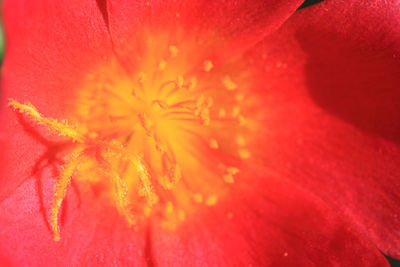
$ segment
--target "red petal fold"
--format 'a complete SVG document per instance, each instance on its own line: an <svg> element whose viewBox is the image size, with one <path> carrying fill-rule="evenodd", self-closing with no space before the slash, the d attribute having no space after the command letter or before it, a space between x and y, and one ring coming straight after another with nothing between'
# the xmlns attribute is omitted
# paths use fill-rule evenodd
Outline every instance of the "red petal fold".
<svg viewBox="0 0 400 267"><path fill-rule="evenodd" d="M375 242L382 251L393 257L400 258L400 184L399 180L400 166L400 105L400 61L400 31L400 5L395 1L351 1L339 6L336 1L327 1L318 5L299 11L277 32L253 50L248 56L260 68L259 79L265 81L259 85L264 90L266 103L270 114L265 123L265 158L266 165L310 190L345 214L362 233Z"/></svg>

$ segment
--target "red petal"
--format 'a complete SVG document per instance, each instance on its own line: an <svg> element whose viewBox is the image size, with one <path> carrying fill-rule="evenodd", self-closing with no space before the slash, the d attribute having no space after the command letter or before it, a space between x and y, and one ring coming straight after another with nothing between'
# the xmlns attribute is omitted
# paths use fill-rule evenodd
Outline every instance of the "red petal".
<svg viewBox="0 0 400 267"><path fill-rule="evenodd" d="M278 0L259 1L255 0L247 1L226 1L222 0L216 1L159 1L155 0L143 1L117 0L109 0L103 8L106 19L109 23L112 38L117 51L123 60L129 59L126 65L133 66L140 47L137 40L142 40L144 32L166 33L171 37L178 34L183 30L184 34L191 33L187 38L196 37L198 41L202 41L207 44L226 41L225 46L229 46L228 53L224 53L226 50L219 47L217 53L221 57L231 57L236 49L244 49L252 45L279 27L296 9L303 1L293 0L283 2Z"/></svg>
<svg viewBox="0 0 400 267"><path fill-rule="evenodd" d="M143 247L144 243L143 232L137 232L127 227L125 220L117 215L114 206L104 206L93 196L82 188L70 190L63 204L63 213L61 221L61 229L62 237L59 242L55 242L52 238L48 223L48 216L46 212L51 206L53 183L50 179L29 179L8 198L0 204L0 254L13 266L128 266L145 266ZM84 197L80 198L80 192L84 192Z"/></svg>
<svg viewBox="0 0 400 267"><path fill-rule="evenodd" d="M223 203L195 219L189 221L176 233L168 233L161 229L155 227L152 236L154 253L153 257L155 265L160 266L326 266L388 266L387 262L381 253L370 243L357 233L331 209L310 194L301 190L281 177L275 178L270 174L266 174L260 184L254 183L248 188L247 194L236 192L235 200Z"/></svg>
<svg viewBox="0 0 400 267"><path fill-rule="evenodd" d="M1 85L2 93L0 142L2 147L0 155L0 199L9 193L24 180L32 177L34 165L38 158L46 152L43 141L42 144L27 134L22 128L13 111L5 105L10 97L22 102L28 100L34 104L42 113L54 118L65 118L63 114L73 92L80 87L78 83L92 66L98 66L100 61L107 61L107 55L111 54L111 47L104 22L96 3L85 1L44 1L38 2L13 0L4 2L3 10L5 25L5 31L7 43L4 63L2 67L2 81Z"/></svg>
<svg viewBox="0 0 400 267"><path fill-rule="evenodd" d="M265 123L265 135L264 158L269 168L274 169L312 191L344 214L385 253L394 257L400 257L400 184L399 180L400 164L400 105L400 70L399 66L400 38L400 5L392 1L347 2L343 5L328 1L298 12L277 33L257 47L249 57L263 70L260 74L269 116Z"/></svg>

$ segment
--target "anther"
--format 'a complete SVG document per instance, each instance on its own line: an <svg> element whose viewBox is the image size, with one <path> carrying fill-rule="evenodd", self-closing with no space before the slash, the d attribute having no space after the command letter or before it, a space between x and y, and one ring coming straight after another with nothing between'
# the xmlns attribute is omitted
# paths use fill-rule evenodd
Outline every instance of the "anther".
<svg viewBox="0 0 400 267"><path fill-rule="evenodd" d="M158 66L158 70L161 71L165 70L167 64L166 61L162 60L159 64Z"/></svg>
<svg viewBox="0 0 400 267"><path fill-rule="evenodd" d="M204 62L204 69L206 72L210 72L213 67L214 67L212 62L211 60L207 60L205 61Z"/></svg>
<svg viewBox="0 0 400 267"><path fill-rule="evenodd" d="M176 57L178 53L178 48L176 46L172 45L170 47L169 45L169 50L171 57Z"/></svg>
<svg viewBox="0 0 400 267"><path fill-rule="evenodd" d="M231 78L228 75L226 76L222 79L222 82L226 89L232 91L238 88L237 84L233 82Z"/></svg>
<svg viewBox="0 0 400 267"><path fill-rule="evenodd" d="M216 195L211 195L207 197L205 203L208 206L213 206L217 204L218 200L218 196Z"/></svg>
<svg viewBox="0 0 400 267"><path fill-rule="evenodd" d="M219 145L216 139L210 139L209 142L209 147L213 149L218 149L219 147Z"/></svg>

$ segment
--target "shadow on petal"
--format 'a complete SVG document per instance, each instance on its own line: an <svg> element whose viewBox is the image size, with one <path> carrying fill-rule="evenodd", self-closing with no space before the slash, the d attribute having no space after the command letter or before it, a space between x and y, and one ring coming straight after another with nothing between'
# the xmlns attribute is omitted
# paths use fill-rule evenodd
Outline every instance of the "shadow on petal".
<svg viewBox="0 0 400 267"><path fill-rule="evenodd" d="M364 48L360 45L354 45L349 41L328 32L323 33L310 31L306 34L303 30L297 37L304 50L308 55L307 72L308 89L315 102L328 112L370 134L381 137L398 144L400 143L400 72L399 63L396 59L396 54L390 52L390 49L383 48L378 51Z"/></svg>

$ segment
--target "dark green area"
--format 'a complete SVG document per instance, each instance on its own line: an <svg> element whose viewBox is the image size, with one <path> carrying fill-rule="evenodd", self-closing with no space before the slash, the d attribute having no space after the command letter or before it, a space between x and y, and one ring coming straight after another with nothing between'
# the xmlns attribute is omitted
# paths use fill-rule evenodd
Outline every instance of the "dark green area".
<svg viewBox="0 0 400 267"><path fill-rule="evenodd" d="M395 260L391 258L387 257L387 258L389 262L392 267L400 267L400 262L399 260Z"/></svg>
<svg viewBox="0 0 400 267"><path fill-rule="evenodd" d="M307 0L303 2L303 4L298 8L301 9L309 6L323 1L324 0Z"/></svg>

